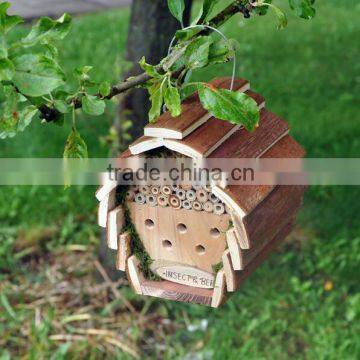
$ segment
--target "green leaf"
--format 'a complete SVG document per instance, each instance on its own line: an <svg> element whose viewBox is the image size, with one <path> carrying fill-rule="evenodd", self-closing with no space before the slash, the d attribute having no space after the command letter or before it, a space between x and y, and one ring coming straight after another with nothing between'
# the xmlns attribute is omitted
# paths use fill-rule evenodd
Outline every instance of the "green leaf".
<svg viewBox="0 0 360 360"><path fill-rule="evenodd" d="M201 7L198 13L194 18L195 19L191 22L190 26L194 26L202 19L203 13L203 8Z"/></svg>
<svg viewBox="0 0 360 360"><path fill-rule="evenodd" d="M202 68L208 64L209 50L212 40L209 36L202 36L194 40L187 48L185 52L185 64L188 69Z"/></svg>
<svg viewBox="0 0 360 360"><path fill-rule="evenodd" d="M4 36L0 34L0 59L7 58L8 56L8 49L5 38Z"/></svg>
<svg viewBox="0 0 360 360"><path fill-rule="evenodd" d="M68 34L70 30L72 20L70 14L64 14L63 16L56 20L46 17L41 18L32 28L29 34L21 41L24 46L32 46L38 43L46 44L51 42L64 39Z"/></svg>
<svg viewBox="0 0 360 360"><path fill-rule="evenodd" d="M172 116L175 117L179 116L181 113L181 102L180 95L178 89L170 84L165 91L164 96L165 103L166 107L170 110Z"/></svg>
<svg viewBox="0 0 360 360"><path fill-rule="evenodd" d="M188 40L196 35L200 32L205 29L205 26L201 25L196 25L196 26L186 29L184 29L176 31L175 35L177 39L181 41L185 41Z"/></svg>
<svg viewBox="0 0 360 360"><path fill-rule="evenodd" d="M316 12L315 8L311 5L314 5L315 1L316 0L289 0L289 4L291 8L295 11L296 15L302 18L307 19L311 19L315 16Z"/></svg>
<svg viewBox="0 0 360 360"><path fill-rule="evenodd" d="M80 82L85 83L91 80L91 78L89 74L92 71L93 67L91 66L81 66L83 67L79 67L74 70L74 75Z"/></svg>
<svg viewBox="0 0 360 360"><path fill-rule="evenodd" d="M65 75L60 67L54 60L38 54L26 54L14 58L13 62L15 66L15 74L13 80L15 84L24 95L35 97L42 96L48 94L65 83Z"/></svg>
<svg viewBox="0 0 360 360"><path fill-rule="evenodd" d="M0 139L11 138L15 136L17 132L17 120L15 117L11 117L9 118L1 118L0 121Z"/></svg>
<svg viewBox="0 0 360 360"><path fill-rule="evenodd" d="M100 93L102 97L106 97L110 94L111 90L111 87L109 82L105 81L101 83L99 87L99 93Z"/></svg>
<svg viewBox="0 0 360 360"><path fill-rule="evenodd" d="M13 63L8 59L0 59L0 81L8 81L12 80L13 77L15 72L15 68Z"/></svg>
<svg viewBox="0 0 360 360"><path fill-rule="evenodd" d="M18 103L18 98L17 94L15 90L12 86L4 86L2 89L2 97L4 100L0 109L0 139L10 138L15 136L17 132L17 127L19 116L17 109Z"/></svg>
<svg viewBox="0 0 360 360"><path fill-rule="evenodd" d="M72 109L72 106L66 102L67 101L57 99L57 100L54 101L54 106L60 113L65 114L70 113Z"/></svg>
<svg viewBox="0 0 360 360"><path fill-rule="evenodd" d="M147 63L145 57L143 56L139 62L141 68L150 76L156 78L160 78L161 76L157 71L155 67L156 66L151 65Z"/></svg>
<svg viewBox="0 0 360 360"><path fill-rule="evenodd" d="M86 94L82 99L82 108L85 113L91 115L98 116L103 114L105 110L105 104L104 100L99 99L98 97Z"/></svg>
<svg viewBox="0 0 360 360"><path fill-rule="evenodd" d="M35 115L36 116L39 112L39 111L35 106L32 105L28 106L21 111L19 113L19 119L17 131L24 131L25 128L30 125L31 122Z"/></svg>
<svg viewBox="0 0 360 360"><path fill-rule="evenodd" d="M209 49L209 55L208 57L209 63L215 64L216 63L222 63L226 62L230 60L234 57L235 53L235 46L234 42L228 41L224 39L222 39L213 43L212 43Z"/></svg>
<svg viewBox="0 0 360 360"><path fill-rule="evenodd" d="M260 118L258 105L253 99L244 93L236 92L223 89L217 89L209 85L201 85L199 89L199 94L201 102L206 109L216 118L228 121L234 124L241 124L249 131L253 131L258 123Z"/></svg>
<svg viewBox="0 0 360 360"><path fill-rule="evenodd" d="M23 22L22 18L18 16L10 16L7 14L7 10L8 10L10 6L10 2L3 2L1 3L0 4L0 32L4 33L5 34L11 30L12 28L18 24Z"/></svg>
<svg viewBox="0 0 360 360"><path fill-rule="evenodd" d="M272 9L278 20L278 24L277 26L278 30L280 30L284 29L287 25L287 18L285 14L281 9L276 6L272 4L268 4L268 6Z"/></svg>
<svg viewBox="0 0 360 360"><path fill-rule="evenodd" d="M203 7L203 14L201 20L203 21L207 20L208 17L211 13L214 7L219 1L220 0L204 0Z"/></svg>
<svg viewBox="0 0 360 360"><path fill-rule="evenodd" d="M88 158L88 153L87 146L85 142L77 130L73 128L71 132L68 137L65 147L63 157L66 158L77 158L81 159Z"/></svg>
<svg viewBox="0 0 360 360"><path fill-rule="evenodd" d="M151 122L155 122L158 117L160 116L163 103L163 94L164 90L162 84L162 82L157 82L148 89L150 94L150 100L152 105L150 110L149 113L149 121Z"/></svg>
<svg viewBox="0 0 360 360"><path fill-rule="evenodd" d="M184 0L168 0L168 6L171 13L180 23L183 23L183 15L185 8Z"/></svg>

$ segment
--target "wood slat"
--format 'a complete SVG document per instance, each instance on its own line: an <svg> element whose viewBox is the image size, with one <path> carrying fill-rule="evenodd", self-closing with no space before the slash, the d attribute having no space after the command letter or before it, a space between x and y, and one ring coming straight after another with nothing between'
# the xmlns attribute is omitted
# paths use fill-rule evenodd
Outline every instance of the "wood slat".
<svg viewBox="0 0 360 360"><path fill-rule="evenodd" d="M116 266L117 270L124 271L126 271L126 267L128 258L131 256L131 235L129 232L125 232L118 237L118 247L117 245L118 251L117 249Z"/></svg>
<svg viewBox="0 0 360 360"><path fill-rule="evenodd" d="M109 248L115 250L117 250L118 246L118 238L123 227L124 227L125 223L125 212L124 207L121 205L112 210L108 213L107 228L107 243Z"/></svg>
<svg viewBox="0 0 360 360"><path fill-rule="evenodd" d="M289 223L284 226L275 236L261 251L248 265L244 270L236 272L235 283L235 289L238 289L243 282L265 261L268 257L281 243L290 233L294 225L294 220L292 219Z"/></svg>
<svg viewBox="0 0 360 360"><path fill-rule="evenodd" d="M113 210L116 205L116 188L115 188L107 195L100 201L98 208L98 225L104 228L108 227L107 226L108 214L109 211Z"/></svg>
<svg viewBox="0 0 360 360"><path fill-rule="evenodd" d="M207 289L197 288L179 284L174 283L167 281L151 281L145 280L141 285L141 290L144 295L165 299L190 303L206 305L210 306L212 301L213 291L212 289Z"/></svg>
<svg viewBox="0 0 360 360"><path fill-rule="evenodd" d="M216 308L218 307L225 302L226 298L226 282L225 273L223 269L222 269L220 270L219 270L216 276L215 285L212 298L211 307Z"/></svg>
<svg viewBox="0 0 360 360"><path fill-rule="evenodd" d="M224 188L216 187L214 189L214 193L224 201L229 207L233 209L240 218L242 218L253 211L273 190L276 186L272 185L230 185ZM304 157L305 153L301 146L293 139L289 135L285 135L263 154L262 153L261 158L299 158ZM245 157L253 157L248 155Z"/></svg>
<svg viewBox="0 0 360 360"><path fill-rule="evenodd" d="M144 131L145 136L159 137L173 139L182 139L188 135L197 128L207 121L211 116L201 105L198 94L196 93L185 100L182 104L182 113L179 117L173 118L169 112L162 114L158 119L156 123L146 125ZM212 81L211 84L219 88L229 88L231 84L231 78L219 78ZM249 85L248 81L241 79L235 79L234 86L234 90L245 91L249 89Z"/></svg>
<svg viewBox="0 0 360 360"><path fill-rule="evenodd" d="M132 154L136 155L157 148L164 146L172 150L195 159L207 157L223 144L226 140L240 128L240 125L235 125L228 122L211 117L206 123L196 129L183 139L182 140L157 138L145 136L141 137L131 144L129 148ZM265 105L265 99L260 95L253 92L246 92L257 101L259 108L263 108Z"/></svg>

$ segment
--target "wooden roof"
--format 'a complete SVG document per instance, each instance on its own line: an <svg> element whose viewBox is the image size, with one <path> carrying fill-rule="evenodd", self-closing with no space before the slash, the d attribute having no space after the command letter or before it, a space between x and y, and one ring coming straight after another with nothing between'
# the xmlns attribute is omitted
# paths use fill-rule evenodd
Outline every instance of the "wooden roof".
<svg viewBox="0 0 360 360"><path fill-rule="evenodd" d="M209 158L283 158L302 157L306 154L299 144L289 136L289 128L287 123L276 115L265 108L265 101L263 97L249 89L249 83L242 79L235 79L235 89L246 92L256 100L261 110L259 127L253 132L246 131L243 127L211 117L201 105L197 93L183 102L183 114L177 118L172 118L168 112L160 116L156 123L147 125L143 136L136 140L119 158L126 158L136 156L157 148L164 147L194 159ZM276 188L271 185L233 185L224 187L217 185L213 190L218 197L235 212L237 216L241 219L250 213ZM230 88L231 78L221 78L211 81L213 85L222 88Z"/></svg>

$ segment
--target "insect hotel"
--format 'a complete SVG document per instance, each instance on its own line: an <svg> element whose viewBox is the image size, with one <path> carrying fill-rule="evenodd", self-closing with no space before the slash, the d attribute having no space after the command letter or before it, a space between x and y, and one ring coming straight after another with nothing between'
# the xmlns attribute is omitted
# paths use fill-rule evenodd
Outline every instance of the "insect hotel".
<svg viewBox="0 0 360 360"><path fill-rule="evenodd" d="M259 185L193 186L189 185L155 186L131 186L125 189L113 182L107 182L95 193L100 202L98 215L99 225L107 228L108 247L117 251L117 270L126 271L129 282L136 293L141 295L218 307L226 300L228 294L237 290L245 279L256 269L291 231L305 191L305 186ZM122 159L146 156L165 149L171 154L194 159L241 158L302 158L305 152L289 134L289 128L287 123L265 108L265 98L250 90L249 82L236 78L234 90L245 92L257 102L261 116L259 126L254 132L248 132L242 127L212 117L202 106L196 93L182 103L183 114L174 120L168 112L161 115L156 123L147 125L143 136L138 139L121 155ZM229 77L213 80L212 85L221 88L228 88L231 81Z"/></svg>

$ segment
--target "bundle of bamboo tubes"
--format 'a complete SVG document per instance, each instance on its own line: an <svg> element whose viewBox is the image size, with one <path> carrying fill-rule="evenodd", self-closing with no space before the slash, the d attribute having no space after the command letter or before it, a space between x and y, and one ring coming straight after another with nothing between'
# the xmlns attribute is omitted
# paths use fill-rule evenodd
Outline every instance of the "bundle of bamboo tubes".
<svg viewBox="0 0 360 360"><path fill-rule="evenodd" d="M220 215L224 214L228 212L225 204L221 202L217 196L213 194L210 186L193 186L186 184L188 185L176 185L152 186L148 185L138 186L131 186L126 193L126 200L132 202L143 205L146 204L151 206L172 207L176 209L183 209L199 211L203 211Z"/></svg>

